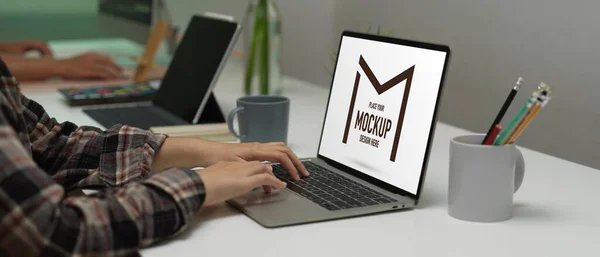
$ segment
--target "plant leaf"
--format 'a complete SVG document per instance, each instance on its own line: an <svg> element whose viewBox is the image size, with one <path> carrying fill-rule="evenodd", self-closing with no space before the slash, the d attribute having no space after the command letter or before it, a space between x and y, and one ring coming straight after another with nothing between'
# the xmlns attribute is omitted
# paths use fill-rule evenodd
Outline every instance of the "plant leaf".
<svg viewBox="0 0 600 257"><path fill-rule="evenodd" d="M265 95L269 93L269 89L270 83L269 79L270 61L270 40L268 18L268 5L267 0L260 0L258 8L262 9L259 13L261 23L262 23L261 27L262 34L260 58L259 63L260 63L259 70L259 93Z"/></svg>
<svg viewBox="0 0 600 257"><path fill-rule="evenodd" d="M254 73L254 67L256 62L256 58L257 44L259 44L260 39L261 35L261 29L260 16L255 13L254 27L254 31L253 31L249 55L248 57L246 71L244 84L244 88L246 95L250 95L252 89L252 85Z"/></svg>

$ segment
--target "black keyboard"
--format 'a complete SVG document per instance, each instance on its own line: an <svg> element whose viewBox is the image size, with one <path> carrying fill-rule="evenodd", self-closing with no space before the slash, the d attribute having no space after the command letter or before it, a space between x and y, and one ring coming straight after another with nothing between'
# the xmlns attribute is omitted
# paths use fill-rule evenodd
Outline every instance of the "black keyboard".
<svg viewBox="0 0 600 257"><path fill-rule="evenodd" d="M287 188L308 199L331 211L362 207L397 202L397 200L393 199L331 171L315 164L307 160L304 164L310 173L310 176L294 182L280 164L273 165L273 171L275 176L287 183Z"/></svg>
<svg viewBox="0 0 600 257"><path fill-rule="evenodd" d="M158 126L175 125L175 124L152 110L153 106L139 106L135 107L110 108L104 109L88 109L83 111L103 126L109 128L116 124L122 124L144 129L148 129L154 126Z"/></svg>

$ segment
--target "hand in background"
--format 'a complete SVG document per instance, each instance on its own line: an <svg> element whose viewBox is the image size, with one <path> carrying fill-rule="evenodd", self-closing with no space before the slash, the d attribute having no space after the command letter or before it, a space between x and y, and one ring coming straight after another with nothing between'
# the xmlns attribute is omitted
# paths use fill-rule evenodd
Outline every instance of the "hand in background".
<svg viewBox="0 0 600 257"><path fill-rule="evenodd" d="M257 143L223 144L219 147L214 147L211 156L209 159L209 164L221 161L267 161L275 163L280 163L288 172L294 180L300 179L300 176L309 176L309 173L305 167L299 159L284 143L277 142L263 144Z"/></svg>
<svg viewBox="0 0 600 257"><path fill-rule="evenodd" d="M95 53L88 53L68 59L58 61L58 66L57 68L61 77L68 79L116 79L121 77L122 72L122 68L114 62L109 57Z"/></svg>
<svg viewBox="0 0 600 257"><path fill-rule="evenodd" d="M242 161L238 162L219 162L203 170L197 171L201 177L205 187L206 193L206 197L203 206L208 206L217 204L244 194L257 187L262 186L266 193L270 193L272 189L280 189L286 187L286 183L279 180L273 175L271 166L257 162L247 162Z"/></svg>
<svg viewBox="0 0 600 257"><path fill-rule="evenodd" d="M0 43L0 52L3 52L13 54L23 55L29 51L38 51L44 56L48 56L52 58L53 54L46 42L34 40L20 40L22 41L17 41L5 43Z"/></svg>

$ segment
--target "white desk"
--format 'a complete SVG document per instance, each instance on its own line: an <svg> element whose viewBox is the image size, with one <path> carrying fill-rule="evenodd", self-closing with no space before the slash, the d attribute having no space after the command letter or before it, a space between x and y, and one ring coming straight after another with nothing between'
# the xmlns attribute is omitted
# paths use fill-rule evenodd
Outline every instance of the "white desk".
<svg viewBox="0 0 600 257"><path fill-rule="evenodd" d="M499 223L472 223L456 220L447 215L448 144L452 137L470 132L438 122L421 204L414 210L274 229L266 229L226 205L204 210L199 213L197 221L183 234L153 247L142 250L143 256L372 256L511 256L600 256L600 210L597 199L600 194L600 171L523 148L527 168L523 187L515 194L514 217L510 220ZM289 137L289 144L302 158L316 155L328 90L297 80L285 78L285 92L291 99L291 114ZM99 125L76 109L70 109L65 104L56 102L61 100L56 90L29 89L25 86L22 91L31 98L43 104L50 114L61 120L69 119L79 124ZM233 108L235 99L242 94L241 67L230 61L217 87L216 95L225 113Z"/></svg>

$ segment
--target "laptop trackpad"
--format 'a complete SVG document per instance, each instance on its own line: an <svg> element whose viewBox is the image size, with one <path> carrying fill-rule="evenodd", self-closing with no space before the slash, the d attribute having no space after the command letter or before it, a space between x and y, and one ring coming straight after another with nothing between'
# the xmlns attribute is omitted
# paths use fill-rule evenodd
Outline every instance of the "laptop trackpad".
<svg viewBox="0 0 600 257"><path fill-rule="evenodd" d="M298 196L289 190L284 189L267 194L262 188L257 188L246 194L233 199L238 203L245 206L259 205L264 204L274 203L293 200L305 200Z"/></svg>

